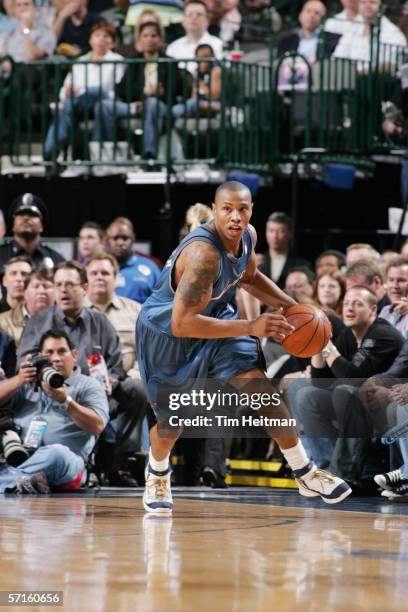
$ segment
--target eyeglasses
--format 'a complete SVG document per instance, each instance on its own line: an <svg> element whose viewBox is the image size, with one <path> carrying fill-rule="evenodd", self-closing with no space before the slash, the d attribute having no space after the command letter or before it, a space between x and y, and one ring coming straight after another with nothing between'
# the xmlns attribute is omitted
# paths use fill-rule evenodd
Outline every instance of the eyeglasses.
<svg viewBox="0 0 408 612"><path fill-rule="evenodd" d="M114 236L108 236L109 241L110 240L116 241L118 240L129 241L133 240L131 236L123 235L116 235Z"/></svg>
<svg viewBox="0 0 408 612"><path fill-rule="evenodd" d="M69 290L73 290L74 288L82 285L82 283L76 283L69 281L65 282L55 283L55 288L58 290L66 289Z"/></svg>

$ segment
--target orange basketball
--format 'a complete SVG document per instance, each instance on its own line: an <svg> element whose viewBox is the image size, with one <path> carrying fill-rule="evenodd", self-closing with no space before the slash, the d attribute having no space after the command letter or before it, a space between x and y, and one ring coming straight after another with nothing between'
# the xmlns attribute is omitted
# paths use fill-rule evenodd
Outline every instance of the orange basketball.
<svg viewBox="0 0 408 612"><path fill-rule="evenodd" d="M310 357L320 352L326 345L331 337L332 329L331 323L323 311L313 305L303 304L297 304L287 309L285 315L288 322L295 327L295 331L282 342L283 347L292 355L305 358Z"/></svg>

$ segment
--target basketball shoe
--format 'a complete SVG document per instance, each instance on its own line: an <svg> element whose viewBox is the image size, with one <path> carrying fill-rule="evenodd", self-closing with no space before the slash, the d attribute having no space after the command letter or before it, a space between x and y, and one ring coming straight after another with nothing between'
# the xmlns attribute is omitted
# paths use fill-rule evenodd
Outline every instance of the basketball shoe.
<svg viewBox="0 0 408 612"><path fill-rule="evenodd" d="M324 470L318 469L314 463L310 462L306 467L296 470L292 470L301 495L307 497L316 497L320 496L324 502L331 504L338 503L348 496L352 491L346 482Z"/></svg>
<svg viewBox="0 0 408 612"><path fill-rule="evenodd" d="M383 489L389 491L393 491L397 487L403 484L408 484L408 480L402 473L400 469L397 469L390 472L382 474L378 474L373 477L377 485Z"/></svg>
<svg viewBox="0 0 408 612"><path fill-rule="evenodd" d="M143 498L143 504L146 511L152 513L159 515L168 515L172 513L173 504L171 490L171 472L170 468L164 472L159 472L152 469L149 463L147 464L145 475L146 480Z"/></svg>
<svg viewBox="0 0 408 612"><path fill-rule="evenodd" d="M408 481L406 480L393 487L392 490L383 490L380 494L390 500L397 501L401 501L408 502Z"/></svg>

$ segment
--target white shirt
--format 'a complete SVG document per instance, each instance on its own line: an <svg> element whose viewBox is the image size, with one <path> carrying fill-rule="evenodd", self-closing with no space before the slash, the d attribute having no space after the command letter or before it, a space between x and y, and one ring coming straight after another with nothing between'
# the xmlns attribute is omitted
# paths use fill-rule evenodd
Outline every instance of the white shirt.
<svg viewBox="0 0 408 612"><path fill-rule="evenodd" d="M355 27L341 38L334 52L333 57L367 62L370 61L370 35L366 36L367 27L361 16L358 16L355 23L359 25ZM382 16L380 22L380 48L378 58L381 63L395 63L396 59L397 51L396 47L402 46L407 47L407 41L402 31L387 18ZM373 51L373 58L377 57L376 48Z"/></svg>
<svg viewBox="0 0 408 612"><path fill-rule="evenodd" d="M280 255L274 254L276 255L271 256L271 279L275 282L277 282L281 274L287 259L287 255Z"/></svg>
<svg viewBox="0 0 408 612"><path fill-rule="evenodd" d="M206 31L200 39L199 41L190 41L187 36L182 37L174 41L167 47L166 54L171 57L178 59L187 59L194 58L196 49L200 44L209 44L213 50L216 58L221 59L223 54L223 43L221 39L210 34ZM187 69L192 73L196 70L196 62L189 62L187 65Z"/></svg>
<svg viewBox="0 0 408 612"><path fill-rule="evenodd" d="M98 62L87 64L83 63L91 60L91 51L78 59L73 65L72 70L67 76L60 91L60 101L66 100L66 90L67 86L73 86L76 96L83 94L88 89L92 87L101 87L108 92L113 92L115 84L119 82L122 78L125 70L125 64L104 63L100 65ZM120 55L109 50L104 57L103 62L109 62L120 61L125 59Z"/></svg>
<svg viewBox="0 0 408 612"><path fill-rule="evenodd" d="M327 19L325 23L324 29L329 32L337 34L344 35L350 32L356 23L358 27L358 16L351 20L348 19L346 10L344 10L332 17Z"/></svg>

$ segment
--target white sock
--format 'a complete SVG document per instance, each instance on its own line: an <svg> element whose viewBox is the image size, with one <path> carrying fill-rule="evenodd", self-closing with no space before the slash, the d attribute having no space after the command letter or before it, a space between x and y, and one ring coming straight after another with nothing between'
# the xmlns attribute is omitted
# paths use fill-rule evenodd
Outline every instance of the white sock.
<svg viewBox="0 0 408 612"><path fill-rule="evenodd" d="M169 468L169 454L165 459L161 460L157 460L153 457L151 447L149 450L149 463L151 467L154 471L160 472L164 472L168 470Z"/></svg>
<svg viewBox="0 0 408 612"><path fill-rule="evenodd" d="M287 461L292 470L297 470L303 468L309 464L310 460L302 444L301 440L298 440L298 443L293 447L286 449L280 449Z"/></svg>

